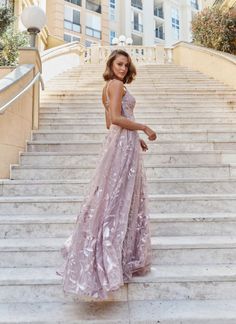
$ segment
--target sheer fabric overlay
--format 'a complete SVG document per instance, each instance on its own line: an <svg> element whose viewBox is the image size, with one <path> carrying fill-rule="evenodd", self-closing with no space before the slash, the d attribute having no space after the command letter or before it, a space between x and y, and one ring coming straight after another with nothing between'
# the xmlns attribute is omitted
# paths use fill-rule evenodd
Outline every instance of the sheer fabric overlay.
<svg viewBox="0 0 236 324"><path fill-rule="evenodd" d="M72 233L64 243L60 250L65 262L55 271L62 279L64 292L76 294L82 300L84 295L100 300L108 299L111 293L130 281L133 275L144 275L151 270L151 240L150 236L147 182L138 132L122 128L117 125L111 124L110 128L102 143L95 170L89 183ZM134 115L135 99L127 89L122 101L122 115L134 121ZM107 95L107 106L109 106L109 99Z"/></svg>

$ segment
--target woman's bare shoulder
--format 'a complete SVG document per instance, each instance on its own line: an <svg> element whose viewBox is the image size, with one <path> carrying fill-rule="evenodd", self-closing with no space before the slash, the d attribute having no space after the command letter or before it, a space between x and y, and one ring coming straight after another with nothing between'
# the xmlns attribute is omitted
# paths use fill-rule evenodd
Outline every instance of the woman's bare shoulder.
<svg viewBox="0 0 236 324"><path fill-rule="evenodd" d="M122 94L123 96L124 92L124 85L122 81L121 80L113 79L108 88L109 95L110 94Z"/></svg>

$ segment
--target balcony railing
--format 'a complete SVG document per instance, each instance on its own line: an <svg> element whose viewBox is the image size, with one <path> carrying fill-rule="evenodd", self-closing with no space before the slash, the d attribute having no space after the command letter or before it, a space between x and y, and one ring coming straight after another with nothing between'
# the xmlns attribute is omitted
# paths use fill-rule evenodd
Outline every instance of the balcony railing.
<svg viewBox="0 0 236 324"><path fill-rule="evenodd" d="M131 0L131 6L137 8L141 10L143 9L142 1L140 0Z"/></svg>
<svg viewBox="0 0 236 324"><path fill-rule="evenodd" d="M82 6L82 2L81 4L82 0L64 0L66 1L79 6Z"/></svg>
<svg viewBox="0 0 236 324"><path fill-rule="evenodd" d="M194 9L199 10L199 8L198 1L196 1L192 0L191 3L191 5Z"/></svg>
<svg viewBox="0 0 236 324"><path fill-rule="evenodd" d="M65 19L64 22L64 28L77 32L81 33L81 25L79 24L77 24Z"/></svg>
<svg viewBox="0 0 236 324"><path fill-rule="evenodd" d="M97 3L92 1L86 0L86 9L88 9L95 12L100 13L102 12L101 4Z"/></svg>
<svg viewBox="0 0 236 324"><path fill-rule="evenodd" d="M143 31L143 25L136 22L132 22L132 26L134 31L137 31L142 33Z"/></svg>
<svg viewBox="0 0 236 324"><path fill-rule="evenodd" d="M165 39L165 34L162 30L158 29L155 29L155 37L163 40Z"/></svg>
<svg viewBox="0 0 236 324"><path fill-rule="evenodd" d="M164 19L164 15L163 8L154 8L154 14L156 17L160 17L160 18Z"/></svg>
<svg viewBox="0 0 236 324"><path fill-rule="evenodd" d="M96 38L101 39L101 31L99 30L97 30L91 27L86 26L86 35L91 36Z"/></svg>

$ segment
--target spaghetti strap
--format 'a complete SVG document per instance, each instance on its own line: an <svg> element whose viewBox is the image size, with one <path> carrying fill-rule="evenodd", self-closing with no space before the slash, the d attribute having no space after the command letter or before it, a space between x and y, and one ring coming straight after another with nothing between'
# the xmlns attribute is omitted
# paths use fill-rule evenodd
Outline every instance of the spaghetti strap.
<svg viewBox="0 0 236 324"><path fill-rule="evenodd" d="M108 92L108 88L110 84L114 79L112 79L108 81L108 83L106 87L106 103L108 103L110 99L109 100ZM127 89L124 85L125 91L126 94Z"/></svg>
<svg viewBox="0 0 236 324"><path fill-rule="evenodd" d="M106 88L106 101L108 104L109 99L108 92L108 88L110 84L114 79L110 80L109 80L107 85Z"/></svg>

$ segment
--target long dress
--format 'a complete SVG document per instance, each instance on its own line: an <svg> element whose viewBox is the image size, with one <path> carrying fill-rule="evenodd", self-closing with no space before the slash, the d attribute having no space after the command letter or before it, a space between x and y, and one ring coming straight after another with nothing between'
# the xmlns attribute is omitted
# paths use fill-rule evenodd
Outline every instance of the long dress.
<svg viewBox="0 0 236 324"><path fill-rule="evenodd" d="M78 298L85 296L93 297L97 300L104 300L109 298L109 294L129 282L133 275L143 275L151 271L151 240L149 222L149 216L147 182L144 168L139 135L136 130L128 130L112 123L100 149L99 155L94 173L87 188L73 232L65 242L60 251L65 260L61 267L56 270L57 275L62 276L63 291L69 293L76 294ZM127 89L122 101L122 115L131 120L135 121L133 112L136 100ZM109 98L106 92L107 106L109 105Z"/></svg>

